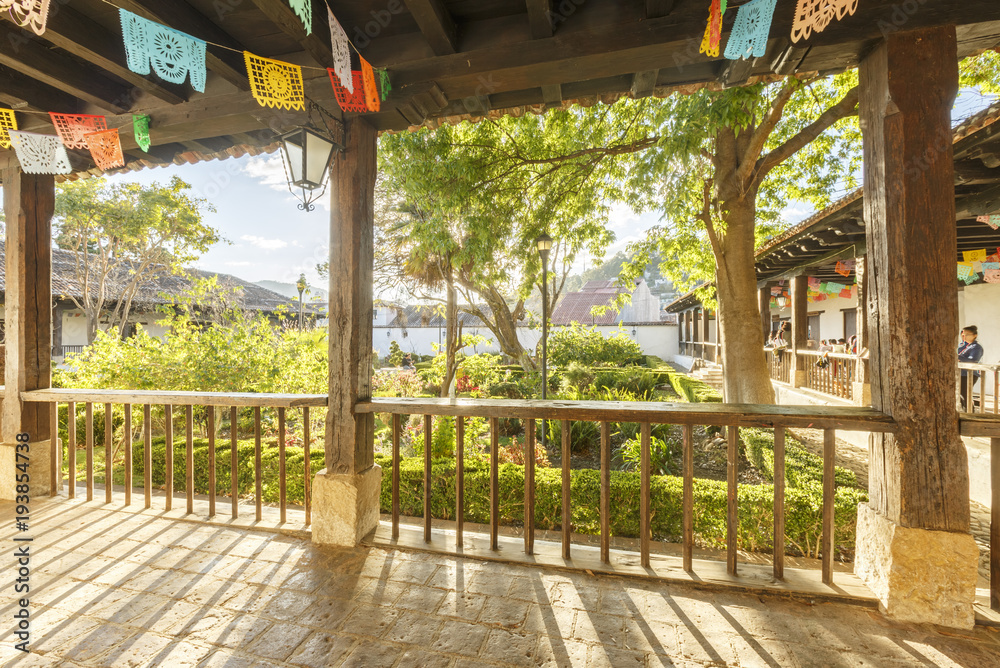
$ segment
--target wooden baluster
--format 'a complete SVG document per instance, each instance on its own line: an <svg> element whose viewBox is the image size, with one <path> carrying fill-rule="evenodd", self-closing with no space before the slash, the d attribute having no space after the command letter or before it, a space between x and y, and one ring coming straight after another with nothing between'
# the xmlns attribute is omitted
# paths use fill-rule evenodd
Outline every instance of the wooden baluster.
<svg viewBox="0 0 1000 668"><path fill-rule="evenodd" d="M776 579L783 579L784 561L785 521L784 505L785 501L785 428L777 425L774 429L773 499L774 515L773 563L773 574Z"/></svg>
<svg viewBox="0 0 1000 668"><path fill-rule="evenodd" d="M1000 370L993 370L994 380L994 399L993 414L1000 414Z"/></svg>
<svg viewBox="0 0 1000 668"><path fill-rule="evenodd" d="M75 402L68 402L68 437L67 454L69 462L68 479L68 498L74 499L76 490L76 427Z"/></svg>
<svg viewBox="0 0 1000 668"><path fill-rule="evenodd" d="M528 556L533 554L535 524L535 420L530 419L526 421L525 446L525 498L524 521L524 538L525 552Z"/></svg>
<svg viewBox="0 0 1000 668"><path fill-rule="evenodd" d="M641 434L640 473L641 478L640 501L640 543L641 563L643 567L650 568L650 541L651 537L650 526L651 476L650 465L651 425L643 422L640 427Z"/></svg>
<svg viewBox="0 0 1000 668"><path fill-rule="evenodd" d="M262 521L262 442L261 411L260 407L254 407L254 414L255 444L255 466L254 470L255 490L256 521Z"/></svg>
<svg viewBox="0 0 1000 668"><path fill-rule="evenodd" d="M564 559L570 559L571 525L571 477L570 473L571 451L571 424L569 420L563 420L561 424L562 446L562 548Z"/></svg>
<svg viewBox="0 0 1000 668"><path fill-rule="evenodd" d="M104 438L105 458L104 463L105 499L106 503L112 503L113 483L113 406L107 402L104 406L104 417L105 431Z"/></svg>
<svg viewBox="0 0 1000 668"><path fill-rule="evenodd" d="M152 431L151 408L151 404L144 404L144 450L143 457L144 479L144 507L147 509L151 508L152 484Z"/></svg>
<svg viewBox="0 0 1000 668"><path fill-rule="evenodd" d="M431 530L432 518L431 514L432 494L431 466L432 460L432 415L424 415L424 479L423 483L424 491L424 500L423 504L424 516L424 541L428 544L431 540Z"/></svg>
<svg viewBox="0 0 1000 668"><path fill-rule="evenodd" d="M610 426L608 422L601 422L601 455L600 516L601 538L601 559L603 563L610 563L610 451Z"/></svg>
<svg viewBox="0 0 1000 668"><path fill-rule="evenodd" d="M456 422L456 535L456 547L462 547L464 543L464 514L465 510L464 497L464 417L459 416L455 418Z"/></svg>
<svg viewBox="0 0 1000 668"><path fill-rule="evenodd" d="M728 455L727 459L728 485L727 530L727 564L728 572L732 575L737 575L738 507L738 448L739 428L734 425L729 427L728 434Z"/></svg>
<svg viewBox="0 0 1000 668"><path fill-rule="evenodd" d="M399 526L400 504L399 494L400 478L400 455L401 421L400 415L392 414L392 537L394 541L399 538Z"/></svg>
<svg viewBox="0 0 1000 668"><path fill-rule="evenodd" d="M992 484L991 497L990 560L990 601L992 610L1000 610L1000 438L993 437L991 441L991 480Z"/></svg>
<svg viewBox="0 0 1000 668"><path fill-rule="evenodd" d="M59 438L58 403L53 401L50 405L50 497L56 496L61 480L61 461L59 443ZM110 491L110 483L106 481L106 486Z"/></svg>
<svg viewBox="0 0 1000 668"><path fill-rule="evenodd" d="M215 517L216 493L216 441L215 406L206 406L207 416L208 442L209 474L209 488L208 492L209 500L209 517Z"/></svg>
<svg viewBox="0 0 1000 668"><path fill-rule="evenodd" d="M239 489L238 466L238 408L234 406L230 408L230 444L231 448L230 457L231 515L234 519L238 518L238 499ZM308 446L307 444L306 457L306 492L308 500ZM307 507L307 520L306 524L308 525L308 504Z"/></svg>
<svg viewBox="0 0 1000 668"><path fill-rule="evenodd" d="M286 520L286 440L287 440L286 431L285 408L279 406L278 411L279 464L279 490L280 522L285 524Z"/></svg>
<svg viewBox="0 0 1000 668"><path fill-rule="evenodd" d="M491 438L490 457L490 528L491 550L498 550L499 505L499 483L498 479L499 457L499 419L494 417L490 419Z"/></svg>
<svg viewBox="0 0 1000 668"><path fill-rule="evenodd" d="M194 511L194 462L193 439L193 405L187 405L185 414L186 422L186 486L187 513L191 515Z"/></svg>
<svg viewBox="0 0 1000 668"><path fill-rule="evenodd" d="M311 524L311 501L310 497L311 475L311 446L310 442L311 438L310 411L309 407L303 407L303 432L304 464L304 476L305 474L304 487L305 525L308 526Z"/></svg>
<svg viewBox="0 0 1000 668"><path fill-rule="evenodd" d="M682 502L683 514L683 536L682 540L683 552L683 567L686 572L693 572L693 544L694 540L693 521L693 508L694 502L693 487L694 471L693 448L693 425L683 425L683 498Z"/></svg>
<svg viewBox="0 0 1000 668"><path fill-rule="evenodd" d="M965 412L970 413L974 413L974 400L973 396L974 374L974 370L968 370L966 378L966 401Z"/></svg>
<svg viewBox="0 0 1000 668"><path fill-rule="evenodd" d="M86 449L86 501L93 501L94 475L94 430L93 405L90 401L85 404Z"/></svg>
<svg viewBox="0 0 1000 668"><path fill-rule="evenodd" d="M172 405L164 405L165 417L165 472L166 494L165 509L168 511L172 510L172 500L174 489L174 449L173 418Z"/></svg>
<svg viewBox="0 0 1000 668"><path fill-rule="evenodd" d="M133 482L133 453L132 430L132 418L131 405L127 403L124 407L125 416L124 427L124 437L125 441L124 454L124 470L126 507L131 505L131 501Z"/></svg>
<svg viewBox="0 0 1000 668"><path fill-rule="evenodd" d="M823 517L822 548L822 580L824 584L831 584L832 580L834 541L835 463L835 431L831 429L824 429Z"/></svg>

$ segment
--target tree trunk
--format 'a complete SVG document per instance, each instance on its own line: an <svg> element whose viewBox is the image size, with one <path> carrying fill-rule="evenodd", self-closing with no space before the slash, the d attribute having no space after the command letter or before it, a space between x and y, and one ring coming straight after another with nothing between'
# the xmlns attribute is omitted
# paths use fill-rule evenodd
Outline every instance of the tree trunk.
<svg viewBox="0 0 1000 668"><path fill-rule="evenodd" d="M446 370L440 393L440 397L456 397L455 379L456 373L457 333L457 300L453 270L449 265L446 276L447 287L446 320Z"/></svg>
<svg viewBox="0 0 1000 668"><path fill-rule="evenodd" d="M717 271L718 325L723 343L723 355L725 400L730 403L773 404L775 397L767 365L757 292L754 255L755 193L750 193L743 198L727 201L726 231L719 239L719 250L716 254Z"/></svg>
<svg viewBox="0 0 1000 668"><path fill-rule="evenodd" d="M495 336L502 352L511 358L516 359L525 371L534 371L536 367L529 353L521 344L517 336L517 320L503 296L494 287L489 286L484 289L459 279L465 289L479 295L487 304L492 312L492 317L488 318L477 309L468 310L471 314L479 317ZM515 311L520 312L524 304L520 301Z"/></svg>
<svg viewBox="0 0 1000 668"><path fill-rule="evenodd" d="M92 344L96 338L96 336L99 326L99 321L100 315L98 311L93 308L86 308L87 328L87 341L88 345Z"/></svg>

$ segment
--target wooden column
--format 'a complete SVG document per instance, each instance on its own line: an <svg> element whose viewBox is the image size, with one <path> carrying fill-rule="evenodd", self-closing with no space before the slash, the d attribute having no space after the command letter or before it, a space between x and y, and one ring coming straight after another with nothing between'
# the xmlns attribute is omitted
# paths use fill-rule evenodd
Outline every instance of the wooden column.
<svg viewBox="0 0 1000 668"><path fill-rule="evenodd" d="M376 130L362 118L345 120L345 150L335 157L331 172L330 278L329 317L330 398L326 422L325 459L328 474L356 474L368 469L374 464L374 423L372 414L354 414L356 401L371 398L371 373L373 302L374 218L374 190L376 175Z"/></svg>
<svg viewBox="0 0 1000 668"><path fill-rule="evenodd" d="M857 320L857 347L860 358L857 363L853 388L854 402L861 406L868 406L871 402L871 393L869 367L869 360L864 356L868 346L868 312L867 295L868 291L867 282L869 273L866 268L867 261L866 256L856 257L855 273L858 297Z"/></svg>
<svg viewBox="0 0 1000 668"><path fill-rule="evenodd" d="M801 275L792 278L790 295L792 315L790 344L795 351L801 351L807 349L808 333L808 301L807 297L808 277ZM798 354L793 354L791 360L790 381L794 387L801 387L805 385L805 369L804 364L807 359Z"/></svg>
<svg viewBox="0 0 1000 668"><path fill-rule="evenodd" d="M20 402L20 392L51 387L52 317L51 274L51 220L54 209L54 177L23 174L15 163L2 172L4 205L6 221L6 275L5 298L6 354L5 390L2 412L2 439L4 451L0 462L5 468L0 477L4 481L14 474L14 451L17 434L29 433L31 446L31 495L49 494L49 464L50 415L48 405ZM0 491L0 498L14 499L15 488L12 482Z"/></svg>
<svg viewBox="0 0 1000 668"><path fill-rule="evenodd" d="M958 84L955 26L891 34L866 57L860 68L860 117L864 135L864 202L868 254L866 272L872 406L893 416L899 425L895 435L873 435L870 450L870 507L890 522L906 527L968 532L970 519L967 455L957 428L954 338L959 326L955 283L956 237L952 140L950 113Z"/></svg>
<svg viewBox="0 0 1000 668"><path fill-rule="evenodd" d="M759 307L761 315L761 324L765 342L770 338L771 328L770 297L770 284L765 284L765 286L759 289Z"/></svg>
<svg viewBox="0 0 1000 668"><path fill-rule="evenodd" d="M702 342L710 342L710 325L709 310L703 307L701 311L702 317L702 323L701 327L702 333ZM710 347L703 344L702 349L702 357L707 360L708 357L708 351ZM716 362L716 358L713 354L712 362Z"/></svg>
<svg viewBox="0 0 1000 668"><path fill-rule="evenodd" d="M701 319L699 316L699 309L692 309L691 314L693 335L692 339L694 343L693 350L693 354L697 355L699 346L703 339L702 338L700 324ZM704 358L703 346L701 346L702 352L700 357Z"/></svg>

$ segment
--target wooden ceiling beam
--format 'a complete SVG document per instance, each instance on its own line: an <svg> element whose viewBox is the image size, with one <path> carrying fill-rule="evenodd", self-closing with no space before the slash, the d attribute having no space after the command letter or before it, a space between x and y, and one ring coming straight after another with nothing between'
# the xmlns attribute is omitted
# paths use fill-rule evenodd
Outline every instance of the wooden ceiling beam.
<svg viewBox="0 0 1000 668"><path fill-rule="evenodd" d="M0 43L7 45L14 44L12 48L0 49L0 64L29 76L36 81L55 88L112 113L122 113L131 108L132 98L127 87L96 74L93 69L42 45L39 41L24 39L21 31L7 23L0 23ZM62 112L61 108L49 110Z"/></svg>
<svg viewBox="0 0 1000 668"><path fill-rule="evenodd" d="M646 18L657 18L666 16L671 13L675 4L675 0L645 0L645 14Z"/></svg>
<svg viewBox="0 0 1000 668"><path fill-rule="evenodd" d="M541 39L551 37L554 33L554 27L551 20L552 0L526 0L527 11L532 39Z"/></svg>
<svg viewBox="0 0 1000 668"><path fill-rule="evenodd" d="M541 87L543 102L547 104L560 104L563 100L562 86L555 84L547 85Z"/></svg>
<svg viewBox="0 0 1000 668"><path fill-rule="evenodd" d="M208 41L228 47L224 49L208 44L206 55L206 64L208 68L241 90L250 90L250 85L247 77L243 55L228 49L244 50L243 46L209 19L183 0L117 0L116 5L145 18Z"/></svg>
<svg viewBox="0 0 1000 668"><path fill-rule="evenodd" d="M75 97L45 84L36 81L30 77L9 68L0 67L0 100L16 111L36 111L45 112L57 110L68 113L78 113L83 107L82 101ZM49 118L45 116L45 122L50 124Z"/></svg>
<svg viewBox="0 0 1000 668"><path fill-rule="evenodd" d="M453 54L457 53L457 28L453 19L444 4L442 0L404 0L407 7L435 55L440 56Z"/></svg>
<svg viewBox="0 0 1000 668"><path fill-rule="evenodd" d="M307 35L301 20L284 0L252 0L253 4L276 26L283 32L298 42L306 53L310 55L318 65L329 68L334 66L327 13L322 11L314 13L312 33ZM326 6L320 3L320 7Z"/></svg>
<svg viewBox="0 0 1000 668"><path fill-rule="evenodd" d="M151 78L132 72L124 61L125 57L120 45L120 36L109 31L87 17L65 5L61 4L51 10L44 37L48 41L71 54L103 69L138 89L171 104L183 103L186 99L183 87L173 84L160 85ZM26 37L32 37L31 33L22 31Z"/></svg>

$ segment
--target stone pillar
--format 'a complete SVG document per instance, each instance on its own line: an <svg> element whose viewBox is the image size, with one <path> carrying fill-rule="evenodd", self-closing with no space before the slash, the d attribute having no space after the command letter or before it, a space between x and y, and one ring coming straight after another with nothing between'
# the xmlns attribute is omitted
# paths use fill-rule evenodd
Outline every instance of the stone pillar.
<svg viewBox="0 0 1000 668"><path fill-rule="evenodd" d="M790 381L793 387L803 387L806 383L806 374L804 365L808 359L797 353L807 348L808 334L808 301L807 296L808 278L804 275L792 277L790 295L792 310L791 339L790 344L795 352L792 356L792 366L790 372Z"/></svg>
<svg viewBox="0 0 1000 668"><path fill-rule="evenodd" d="M48 495L51 490L51 455L50 412L47 404L21 402L21 392L51 387L51 330L52 308L51 285L51 220L54 209L54 177L23 174L17 164L5 168L2 174L4 206L6 221L6 283L5 288L6 352L5 391L2 409L2 443L0 447L0 499L14 500L17 493L16 466L17 438L19 434L28 434L30 496Z"/></svg>
<svg viewBox="0 0 1000 668"><path fill-rule="evenodd" d="M953 25L891 34L864 58L860 68L860 120L864 135L864 202L868 256L867 302L872 406L892 416L898 425L895 433L870 437L870 503L859 506L855 572L872 588L888 616L902 620L971 629L979 550L970 533L969 478L966 452L959 435L955 404L954 339L958 326L954 270L957 253L950 113L958 84L956 31Z"/></svg>
<svg viewBox="0 0 1000 668"><path fill-rule="evenodd" d="M313 541L320 544L354 546L378 525L381 468L374 464L374 415L354 413L355 403L371 398L371 373L373 302L374 219L374 190L376 175L376 130L363 118L345 120L345 150L335 157L331 172L330 272L329 323L329 407L326 420L325 468L316 475L312 491Z"/></svg>

